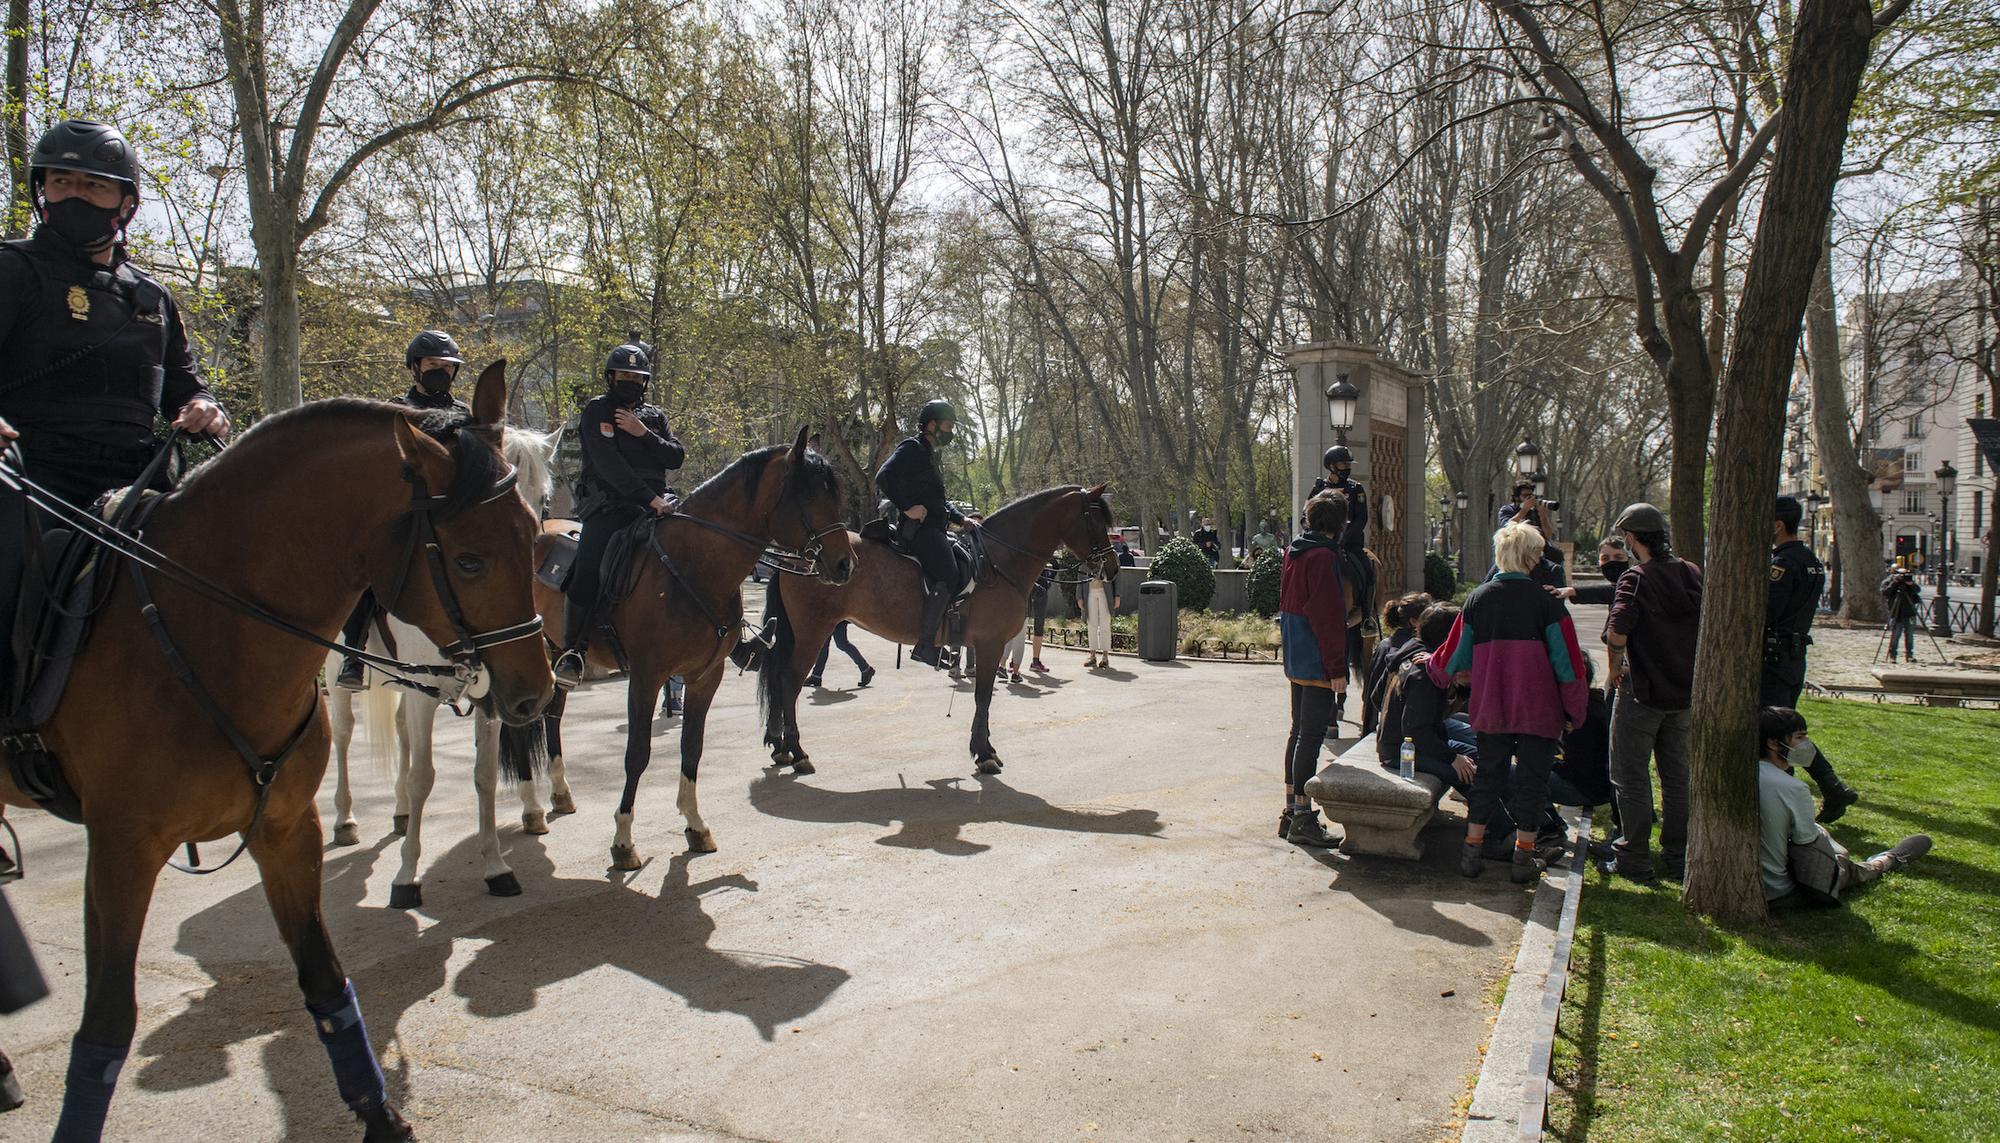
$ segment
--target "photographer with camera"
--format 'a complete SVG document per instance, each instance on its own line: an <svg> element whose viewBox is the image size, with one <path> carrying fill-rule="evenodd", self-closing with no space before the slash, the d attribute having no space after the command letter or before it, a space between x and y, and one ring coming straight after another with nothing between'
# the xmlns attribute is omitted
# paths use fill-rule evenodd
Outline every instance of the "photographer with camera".
<svg viewBox="0 0 2000 1143"><path fill-rule="evenodd" d="M1903 643L1905 660L1915 662L1914 638L1921 614L1920 588L1900 556L1891 571L1881 584L1880 592L1885 602L1888 635L1887 642L1890 663L1897 663L1897 644L1899 635Z"/></svg>
<svg viewBox="0 0 2000 1143"><path fill-rule="evenodd" d="M1561 502L1537 497L1534 481L1524 480L1516 483L1513 490L1514 502L1502 507L1498 514L1499 527L1503 528L1516 521L1534 526L1545 539L1543 550L1539 559L1527 573L1530 580L1547 590L1564 588L1568 580L1561 549L1555 544L1555 513L1560 512ZM1489 568L1486 579L1492 580L1499 572L1497 564Z"/></svg>

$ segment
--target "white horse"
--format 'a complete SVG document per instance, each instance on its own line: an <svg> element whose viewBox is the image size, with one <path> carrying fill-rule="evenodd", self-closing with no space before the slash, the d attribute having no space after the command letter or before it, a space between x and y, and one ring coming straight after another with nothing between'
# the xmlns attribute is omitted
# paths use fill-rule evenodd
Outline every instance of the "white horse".
<svg viewBox="0 0 2000 1143"><path fill-rule="evenodd" d="M390 907L413 908L421 905L420 861L423 810L436 778L432 742L439 699L407 689L392 692L387 678L369 669L366 689L361 693L363 721L378 759L384 757L382 728L388 723L390 708L398 708L395 729L398 762L394 833L403 837L400 867L391 884ZM479 805L479 835L484 877L491 895L517 896L522 888L500 851L495 812L501 756L501 722L476 709L473 716L475 749L474 783ZM545 435L514 427L503 429L502 453L517 472L517 487L539 516L544 515L552 484L551 463L560 428ZM355 724L354 692L336 687L328 689L335 757L334 844L351 845L359 842L359 825L353 815L349 775L350 748ZM446 661L417 629L388 616L386 623L398 656L416 664L444 665ZM546 817L537 803L532 779L519 781L525 833L548 833ZM573 798L559 768L551 767L552 801L558 813L574 812ZM387 652L379 632L369 631L369 649ZM329 655L327 678L338 672L340 655Z"/></svg>

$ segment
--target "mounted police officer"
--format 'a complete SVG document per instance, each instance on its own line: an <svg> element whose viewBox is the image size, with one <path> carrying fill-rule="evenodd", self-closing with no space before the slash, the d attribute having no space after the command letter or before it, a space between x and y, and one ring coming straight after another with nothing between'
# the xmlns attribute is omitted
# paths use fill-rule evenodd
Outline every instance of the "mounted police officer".
<svg viewBox="0 0 2000 1143"><path fill-rule="evenodd" d="M116 127L74 118L54 125L38 141L28 161L33 208L39 224L30 240L0 243L0 356L8 370L0 379L0 443L17 439L28 475L68 502L87 507L102 494L136 481L158 448L153 425L163 415L188 434L225 435L230 420L199 379L177 306L164 286L129 262L123 237L140 204L138 156ZM17 494L0 488L0 668L7 668L28 529L41 526ZM11 669L0 669L0 680L11 679Z"/></svg>
<svg viewBox="0 0 2000 1143"><path fill-rule="evenodd" d="M1371 635L1376 631L1374 596L1375 592L1374 571L1365 550L1371 512L1365 486L1351 478L1354 457L1347 445L1335 445L1326 450L1322 457L1327 476L1317 479L1307 500L1325 491L1336 491L1345 494L1350 508L1346 524L1338 540L1338 547L1357 587L1358 602L1363 618L1361 633Z"/></svg>
<svg viewBox="0 0 2000 1143"><path fill-rule="evenodd" d="M1776 499L1773 529L1774 545L1770 564L1763 660L1760 678L1759 707L1775 706L1795 709L1804 685L1811 626L1826 582L1825 568L1810 548L1797 537L1804 510L1797 498L1780 496ZM1836 821L1858 798L1858 793L1841 779L1818 749L1807 770L1821 790L1824 805L1818 819L1823 822Z"/></svg>
<svg viewBox="0 0 2000 1143"><path fill-rule="evenodd" d="M947 524L963 524L966 520L946 499L945 484L935 450L953 440L956 418L955 408L944 400L932 400L923 406L917 418L918 432L900 442L875 475L877 488L899 511L898 529L903 547L921 563L925 592L919 625L920 637L912 652L912 660L936 667L941 663L935 635L956 589L957 566L947 534Z"/></svg>
<svg viewBox="0 0 2000 1143"><path fill-rule="evenodd" d="M663 516L673 512L674 502L667 493L667 473L681 468L686 448L671 431L665 412L645 399L653 375L649 348L631 342L611 350L604 367L606 392L585 404L577 428L583 456L577 510L583 530L568 584L564 610L565 649L553 665L557 684L569 689L581 681L589 639L596 624L604 554L614 535L647 514Z"/></svg>
<svg viewBox="0 0 2000 1143"><path fill-rule="evenodd" d="M417 409L470 414L470 404L452 394L451 387L463 362L460 349L449 333L439 330L426 330L415 336L406 349L406 369L411 375L410 389L396 402ZM365 648L368 626L376 614L377 605L372 591L367 591L343 626L342 643L351 648ZM336 685L349 690L361 690L365 684L361 662L351 656L345 658L337 674Z"/></svg>

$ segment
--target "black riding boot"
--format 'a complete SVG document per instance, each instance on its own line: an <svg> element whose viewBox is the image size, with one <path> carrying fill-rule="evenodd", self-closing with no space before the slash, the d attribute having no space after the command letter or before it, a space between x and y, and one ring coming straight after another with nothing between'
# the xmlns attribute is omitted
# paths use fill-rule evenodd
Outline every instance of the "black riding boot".
<svg viewBox="0 0 2000 1143"><path fill-rule="evenodd" d="M1824 755L1816 750L1814 760L1806 769L1822 793L1823 807L1817 818L1821 823L1831 823L1843 815L1848 807L1858 801L1859 794L1841 779Z"/></svg>
<svg viewBox="0 0 2000 1143"><path fill-rule="evenodd" d="M950 600L945 590L927 587L923 606L920 616L920 638L912 650L911 657L914 661L937 668L941 667L941 658L937 643L937 634Z"/></svg>
<svg viewBox="0 0 2000 1143"><path fill-rule="evenodd" d="M567 597L564 602L563 618L565 639L565 648L555 661L553 667L554 680L558 686L566 690L577 686L583 677L592 623L591 609Z"/></svg>

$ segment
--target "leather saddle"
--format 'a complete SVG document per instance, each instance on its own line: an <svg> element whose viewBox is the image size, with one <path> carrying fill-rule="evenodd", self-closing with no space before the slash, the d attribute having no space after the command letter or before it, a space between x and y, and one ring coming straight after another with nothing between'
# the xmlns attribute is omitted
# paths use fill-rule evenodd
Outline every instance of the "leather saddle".
<svg viewBox="0 0 2000 1143"><path fill-rule="evenodd" d="M0 603L13 609L10 670L0 690L0 750L14 783L47 812L73 822L81 821L81 802L62 775L59 762L37 733L53 715L61 699L77 653L116 581L111 578L118 561L99 545L69 529L54 528L37 532L32 518L27 551L15 555L26 563L18 598ZM136 533L158 501L157 494L145 492L125 526ZM104 500L99 500L98 511L108 516Z"/></svg>
<svg viewBox="0 0 2000 1143"><path fill-rule="evenodd" d="M953 584L949 585L955 604L970 595L986 558L976 539L977 530L969 530L958 534L947 533L956 568ZM900 529L889 514L862 523L859 533L864 540L872 540L888 547L892 552L918 566L921 575L923 566L909 550Z"/></svg>

